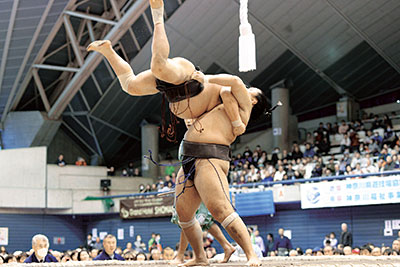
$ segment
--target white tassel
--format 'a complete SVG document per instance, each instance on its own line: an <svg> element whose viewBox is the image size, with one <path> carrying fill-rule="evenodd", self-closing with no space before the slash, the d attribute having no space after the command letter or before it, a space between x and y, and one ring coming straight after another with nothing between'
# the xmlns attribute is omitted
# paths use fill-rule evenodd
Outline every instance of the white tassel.
<svg viewBox="0 0 400 267"><path fill-rule="evenodd" d="M255 36L252 31L252 28L248 21L248 0L240 0L240 21L239 52L239 72L246 72L251 71L256 69L256 49Z"/></svg>

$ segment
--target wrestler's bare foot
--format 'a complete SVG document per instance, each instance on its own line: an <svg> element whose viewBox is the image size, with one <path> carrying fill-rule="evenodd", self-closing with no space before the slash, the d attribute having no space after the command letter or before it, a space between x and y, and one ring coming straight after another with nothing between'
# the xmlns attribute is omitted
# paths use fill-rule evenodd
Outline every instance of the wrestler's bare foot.
<svg viewBox="0 0 400 267"><path fill-rule="evenodd" d="M250 258L246 264L246 266L258 267L262 265L261 261L257 258L259 257L253 257L255 258Z"/></svg>
<svg viewBox="0 0 400 267"><path fill-rule="evenodd" d="M207 259L199 260L201 259L193 259L188 261L185 263L177 265L180 267L183 266L208 266L210 265Z"/></svg>
<svg viewBox="0 0 400 267"><path fill-rule="evenodd" d="M91 43L90 43L86 49L88 51L95 51L100 53L104 55L104 53L110 51L112 48L111 42L108 40L97 40L99 41L95 41Z"/></svg>
<svg viewBox="0 0 400 267"><path fill-rule="evenodd" d="M231 244L230 247L224 248L224 259L218 263L227 263L229 260L231 256L235 251L236 250Z"/></svg>
<svg viewBox="0 0 400 267"><path fill-rule="evenodd" d="M153 9L157 9L163 7L164 3L163 4L163 0L149 0L151 8Z"/></svg>

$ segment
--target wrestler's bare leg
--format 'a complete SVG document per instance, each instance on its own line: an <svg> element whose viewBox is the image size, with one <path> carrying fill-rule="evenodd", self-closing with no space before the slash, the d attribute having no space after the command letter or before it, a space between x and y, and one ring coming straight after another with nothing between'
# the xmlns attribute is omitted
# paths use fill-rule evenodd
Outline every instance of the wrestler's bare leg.
<svg viewBox="0 0 400 267"><path fill-rule="evenodd" d="M223 222L228 216L234 212L234 210L229 201L229 185L226 178L229 166L229 162L217 159L202 159L198 160L197 159L195 185L199 195L206 206L215 219L219 222ZM261 266L261 263L254 251L247 229L241 218L237 218L225 228L230 235L241 247L244 251L248 260L247 266Z"/></svg>
<svg viewBox="0 0 400 267"><path fill-rule="evenodd" d="M179 196L176 200L176 209L181 225L182 230L184 231L185 235L192 247L194 252L194 259L178 266L208 266L209 264L203 247L202 232L200 225L198 222L191 226L186 228L182 226L182 223L190 222L194 217L196 211L200 205L201 201L198 193L197 192L196 188L192 186L193 182L189 180L186 183L186 188L183 194L180 194L184 188L185 184L183 184L184 178L182 167L178 172L176 185L175 190L175 195Z"/></svg>
<svg viewBox="0 0 400 267"><path fill-rule="evenodd" d="M214 223L210 228L208 231L220 244L224 250L224 259L219 263L224 263L228 262L231 256L235 251L235 249L228 241L225 237L220 228Z"/></svg>
<svg viewBox="0 0 400 267"><path fill-rule="evenodd" d="M135 76L130 65L116 53L111 44L110 40L100 40L92 42L87 48L87 51L95 51L100 53L107 59L111 66L114 71L119 78L125 75L130 75L127 85L122 87L126 92L132 95L149 95L158 93L158 90L156 88L155 78L150 70L143 72ZM121 85L125 83L120 79Z"/></svg>
<svg viewBox="0 0 400 267"><path fill-rule="evenodd" d="M151 69L154 75L159 79L172 84L180 84L186 81L190 80L191 76L195 70L194 65L189 61L183 58L177 58L169 59L170 48L163 21L163 11L164 5L163 0L149 0L152 12L154 27L152 50Z"/></svg>
<svg viewBox="0 0 400 267"><path fill-rule="evenodd" d="M176 257L171 262L170 260L169 265L175 265L179 264L184 263L184 254L189 244L187 239L184 233L184 231L181 231L180 237L179 246Z"/></svg>

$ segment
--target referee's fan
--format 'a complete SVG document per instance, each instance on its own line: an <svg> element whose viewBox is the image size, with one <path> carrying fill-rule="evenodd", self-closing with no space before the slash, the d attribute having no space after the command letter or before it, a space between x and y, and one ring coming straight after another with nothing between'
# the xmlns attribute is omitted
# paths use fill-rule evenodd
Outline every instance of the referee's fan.
<svg viewBox="0 0 400 267"><path fill-rule="evenodd" d="M40 234L36 234L32 239L32 248L34 252L23 262L26 263L33 263L54 262L58 262L56 258L50 254L48 252L49 247L49 243L48 238L44 235Z"/></svg>

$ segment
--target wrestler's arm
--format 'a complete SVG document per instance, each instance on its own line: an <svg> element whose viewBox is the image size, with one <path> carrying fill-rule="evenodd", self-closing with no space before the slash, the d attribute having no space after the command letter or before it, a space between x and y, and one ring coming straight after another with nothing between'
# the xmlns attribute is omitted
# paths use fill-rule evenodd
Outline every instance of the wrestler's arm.
<svg viewBox="0 0 400 267"><path fill-rule="evenodd" d="M239 111L239 106L237 101L235 97L232 95L230 87L222 87L220 94L222 101L223 102L225 111L228 117L232 123L233 128L233 132L235 136L238 136L244 133L246 129L246 125L242 122Z"/></svg>
<svg viewBox="0 0 400 267"><path fill-rule="evenodd" d="M226 86L231 87L231 92L232 94L236 99L239 105L239 109L250 113L252 107L251 100L250 96L246 87L242 80L239 77L227 74L220 74L216 75L206 75L205 78L209 83L213 83L218 84L222 86Z"/></svg>

